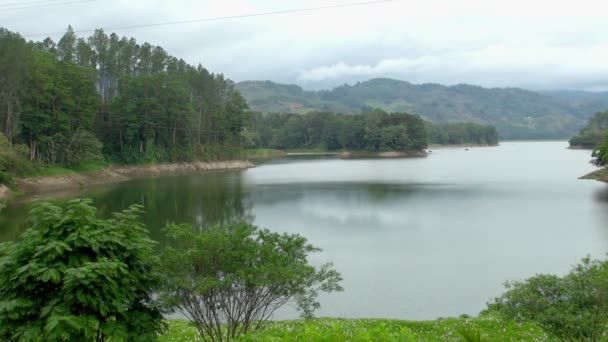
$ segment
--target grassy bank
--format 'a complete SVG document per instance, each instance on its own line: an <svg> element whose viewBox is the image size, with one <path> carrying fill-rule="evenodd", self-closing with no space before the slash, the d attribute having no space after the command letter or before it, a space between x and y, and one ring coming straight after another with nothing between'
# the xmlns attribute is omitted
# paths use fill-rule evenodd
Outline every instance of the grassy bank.
<svg viewBox="0 0 608 342"><path fill-rule="evenodd" d="M310 320L304 320L272 322L262 331L239 338L238 341L254 342L263 341L317 341L328 342L357 341L493 341L555 341L534 324L517 324L513 322L506 322L496 318L489 316L478 318L450 318L431 321L415 321L376 319L349 319L325 318ZM190 324L182 320L170 320L170 330L160 338L160 342L203 341L197 337L196 329ZM464 339L464 335L471 336L481 336L481 339Z"/></svg>

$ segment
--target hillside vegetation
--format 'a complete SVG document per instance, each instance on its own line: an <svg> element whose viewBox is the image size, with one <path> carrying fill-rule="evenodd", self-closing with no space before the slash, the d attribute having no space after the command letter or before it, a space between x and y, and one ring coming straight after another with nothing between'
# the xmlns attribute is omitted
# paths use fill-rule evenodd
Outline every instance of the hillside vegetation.
<svg viewBox="0 0 608 342"><path fill-rule="evenodd" d="M389 112L403 112L419 114L428 120L436 122L472 122L495 125L503 139L535 139L566 138L572 136L583 126L586 119L594 112L608 108L608 97L582 92L552 92L543 94L516 88L495 88L491 89L468 85L445 86L436 84L425 84L417 85L402 81L387 79L375 79L353 85L344 85L331 90L315 91L305 91L300 86L279 84L268 81L250 81L238 83L236 87L247 100L252 110L263 112L275 112L303 113L318 110L355 114L370 112L372 108L380 108Z"/></svg>
<svg viewBox="0 0 608 342"><path fill-rule="evenodd" d="M596 147L605 135L608 130L608 112L598 112L590 119L586 126L582 128L578 134L570 139L570 146L573 148L579 148L592 149Z"/></svg>
<svg viewBox="0 0 608 342"><path fill-rule="evenodd" d="M102 160L124 163L230 159L238 155L240 135L246 116L247 103L234 88L234 83L221 75L211 73L201 65L190 65L183 60L170 55L161 47L112 33L108 35L100 28L88 37L78 37L70 26L58 43L48 38L42 41L27 41L17 33L0 28L0 131L8 141L8 147L19 150L13 154L25 155L32 162L43 165L73 167L86 162Z"/></svg>

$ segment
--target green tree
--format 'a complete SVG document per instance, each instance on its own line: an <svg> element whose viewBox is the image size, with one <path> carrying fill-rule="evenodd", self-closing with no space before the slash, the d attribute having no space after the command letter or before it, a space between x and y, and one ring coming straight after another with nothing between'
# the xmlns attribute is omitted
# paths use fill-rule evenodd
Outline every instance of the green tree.
<svg viewBox="0 0 608 342"><path fill-rule="evenodd" d="M157 308L151 305L151 297L158 280L153 271L157 261L153 254L154 242L148 238L148 231L139 221L140 207L134 206L120 213L115 213L112 219L106 220L97 218L95 209L90 200L72 200L63 208L44 202L35 204L31 210L29 219L30 227L17 242L4 243L0 245L0 339L8 341L103 341L107 340L154 341L163 327L162 316Z"/></svg>
<svg viewBox="0 0 608 342"><path fill-rule="evenodd" d="M379 149L384 151L395 150L408 150L411 145L411 142L408 136L407 131L407 127L404 125L397 125L386 127L381 129L380 142Z"/></svg>
<svg viewBox="0 0 608 342"><path fill-rule="evenodd" d="M595 159L592 161L595 165L600 166L604 166L608 164L608 134L606 134L593 151L592 155Z"/></svg>
<svg viewBox="0 0 608 342"><path fill-rule="evenodd" d="M76 62L77 46L77 38L72 27L73 26L68 26L67 32L64 35L60 40L57 45L57 52L59 59L65 62Z"/></svg>
<svg viewBox="0 0 608 342"><path fill-rule="evenodd" d="M340 291L340 276L329 263L317 268L308 263L308 254L320 251L301 236L275 233L244 223L212 227L197 233L188 225L172 225L167 227L167 232L179 247L166 247L162 255L162 275L165 280L160 296L166 307L176 310L192 320L204 341L226 341L246 333L260 329L277 309L290 302L295 302L305 316L310 317L319 304L316 300L319 291L327 292Z"/></svg>
<svg viewBox="0 0 608 342"><path fill-rule="evenodd" d="M508 291L488 306L489 310L498 312L506 318L518 321L532 321L536 323L547 332L565 341L605 341L605 337L608 332L608 262L584 258L581 263L575 266L569 274L563 277L552 275L538 275L522 282L507 283Z"/></svg>
<svg viewBox="0 0 608 342"><path fill-rule="evenodd" d="M0 29L0 128L11 144L18 135L22 109L23 105L23 98L27 92L28 81L30 81L30 75L32 63L32 51L23 38L17 34L8 31L4 29Z"/></svg>

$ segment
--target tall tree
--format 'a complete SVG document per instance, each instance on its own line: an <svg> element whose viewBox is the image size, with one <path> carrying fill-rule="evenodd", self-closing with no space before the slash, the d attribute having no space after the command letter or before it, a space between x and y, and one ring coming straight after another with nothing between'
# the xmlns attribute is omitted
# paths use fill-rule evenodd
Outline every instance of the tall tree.
<svg viewBox="0 0 608 342"><path fill-rule="evenodd" d="M57 44L57 52L59 59L65 62L71 62L76 61L76 50L77 38L71 25L69 25L67 31Z"/></svg>

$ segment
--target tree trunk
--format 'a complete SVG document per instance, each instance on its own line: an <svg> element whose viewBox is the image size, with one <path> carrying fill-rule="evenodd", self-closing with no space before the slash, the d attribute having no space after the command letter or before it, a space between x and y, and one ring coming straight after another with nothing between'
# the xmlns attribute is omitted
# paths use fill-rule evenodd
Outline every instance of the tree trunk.
<svg viewBox="0 0 608 342"><path fill-rule="evenodd" d="M173 133L173 143L175 146L176 140L176 131L177 121L174 122Z"/></svg>
<svg viewBox="0 0 608 342"><path fill-rule="evenodd" d="M11 130L12 124L12 117L13 113L12 112L12 108L10 96L9 97L7 103L7 110L5 126L5 133L6 137L8 140L10 145L12 146L12 134Z"/></svg>

